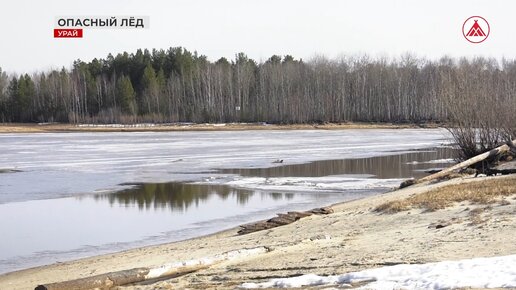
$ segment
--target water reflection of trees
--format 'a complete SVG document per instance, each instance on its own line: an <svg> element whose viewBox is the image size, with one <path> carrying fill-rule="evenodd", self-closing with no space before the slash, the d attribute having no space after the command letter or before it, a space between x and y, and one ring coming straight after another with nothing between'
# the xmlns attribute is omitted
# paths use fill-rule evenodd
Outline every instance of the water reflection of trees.
<svg viewBox="0 0 516 290"><path fill-rule="evenodd" d="M271 168L235 169L225 169L220 172L236 174L243 176L264 177L317 177L342 174L372 174L380 178L397 178L420 177L427 174L422 171L414 171L442 166L446 166L450 164L416 163L432 160L454 158L454 150L449 148L438 148L431 151L419 151L402 154L368 158L337 160L318 161L305 164L287 165ZM152 209L169 208L174 211L187 211L190 206L198 206L212 197L216 196L223 200L235 199L238 204L244 205L248 203L253 195L258 193L254 191L222 185L175 183L149 183L143 184L111 194L103 194L94 196L99 200L108 200L110 204L118 204L128 206L137 206L141 209ZM269 198L273 200L290 199L294 198L294 193L266 192L260 192L262 198Z"/></svg>
<svg viewBox="0 0 516 290"><path fill-rule="evenodd" d="M415 161L422 162L439 159L455 158L455 150L448 148L437 148L430 151L419 151L402 154L365 158L337 160L329 160L317 161L304 164L283 165L278 167L268 168L234 169L226 169L220 170L225 173L237 174L243 176L274 177L318 177L343 174L372 174L379 178L398 178L421 177L425 175L424 169L439 167L444 167L450 165L445 163L411 163Z"/></svg>
<svg viewBox="0 0 516 290"><path fill-rule="evenodd" d="M237 203L243 205L247 204L252 196L256 192L249 190L234 188L224 185L195 184L181 183L173 182L175 183L150 183L140 184L134 187L109 194L103 194L95 195L95 200L108 200L111 205L116 204L132 207L136 205L139 209L160 209L169 208L173 211L177 211L186 212L190 206L198 206L203 202L214 196L216 196L223 200L227 200L231 198L235 199ZM292 194L262 192L261 195L275 200L288 199L294 198Z"/></svg>

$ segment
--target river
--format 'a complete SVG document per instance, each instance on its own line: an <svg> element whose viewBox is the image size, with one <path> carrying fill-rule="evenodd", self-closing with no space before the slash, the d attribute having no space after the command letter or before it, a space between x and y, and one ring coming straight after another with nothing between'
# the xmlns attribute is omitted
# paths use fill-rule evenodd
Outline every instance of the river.
<svg viewBox="0 0 516 290"><path fill-rule="evenodd" d="M302 210L381 193L395 187L405 178L423 176L425 170L447 166L453 161L453 150L446 146L449 142L449 135L442 129L352 129L348 130L236 131L201 132L84 133L0 134L0 224L0 273L41 265L144 246L186 239L219 231L289 210Z"/></svg>

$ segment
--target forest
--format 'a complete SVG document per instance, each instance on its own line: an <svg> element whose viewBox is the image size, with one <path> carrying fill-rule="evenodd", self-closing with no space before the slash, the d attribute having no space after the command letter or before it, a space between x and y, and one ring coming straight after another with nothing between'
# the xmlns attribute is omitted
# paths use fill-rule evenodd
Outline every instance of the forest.
<svg viewBox="0 0 516 290"><path fill-rule="evenodd" d="M232 61L222 57L212 63L207 57L180 47L175 47L165 50L138 50L134 53L125 52L88 62L76 60L71 68L19 75L9 74L0 70L0 122L130 123L145 122L163 123L178 122L255 122L282 123L349 122L353 121L411 123L434 122L496 122L496 126L514 132L516 100L516 60L480 58L457 58L443 57L434 61L406 54L396 58L362 56L351 56L332 59L317 55L306 61L289 56L274 55L262 62L251 59L239 52Z"/></svg>

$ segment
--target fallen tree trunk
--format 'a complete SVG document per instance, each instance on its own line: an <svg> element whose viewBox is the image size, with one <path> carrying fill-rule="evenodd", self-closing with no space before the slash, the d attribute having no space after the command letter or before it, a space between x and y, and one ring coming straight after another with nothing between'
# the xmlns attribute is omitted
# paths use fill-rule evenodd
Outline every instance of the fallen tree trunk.
<svg viewBox="0 0 516 290"><path fill-rule="evenodd" d="M85 278L62 282L39 285L34 289L39 290L65 290L72 289L77 290L96 289L94 288L103 289L108 289L115 286L138 282L145 280L145 276L149 273L150 269L146 268L136 268L133 269L99 275Z"/></svg>
<svg viewBox="0 0 516 290"><path fill-rule="evenodd" d="M429 181L444 177L455 171L469 166L484 160L488 158L493 157L502 153L507 152L516 144L516 140L512 140L506 144L500 146L484 153L478 155L460 163L430 175L416 180L410 180L402 183L399 188L401 188L415 184Z"/></svg>
<svg viewBox="0 0 516 290"><path fill-rule="evenodd" d="M288 212L287 214L279 213L277 217L274 217L265 221L261 221L243 225L239 226L242 228L238 232L239 235L247 234L259 231L277 227L289 224L294 222L300 219L314 214L317 215L325 215L330 214L334 212L331 207L324 207L320 208L316 208L308 211L302 212Z"/></svg>
<svg viewBox="0 0 516 290"><path fill-rule="evenodd" d="M34 290L78 290L101 289L109 289L116 286L120 286L140 282L179 276L207 268L213 265L221 262L268 252L269 250L265 247L256 247L258 248L236 250L201 259L185 261L185 262L172 263L152 268L137 268L108 273L79 279L39 285Z"/></svg>

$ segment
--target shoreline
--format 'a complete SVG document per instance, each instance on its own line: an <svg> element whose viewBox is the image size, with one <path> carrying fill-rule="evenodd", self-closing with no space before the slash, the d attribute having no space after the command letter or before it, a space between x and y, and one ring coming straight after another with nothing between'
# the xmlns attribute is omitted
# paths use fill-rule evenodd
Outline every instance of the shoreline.
<svg viewBox="0 0 516 290"><path fill-rule="evenodd" d="M291 124L285 125L277 124L255 123L206 123L198 124L188 123L166 124L157 124L151 123L126 125L122 124L53 124L13 123L0 123L0 133L55 133L78 132L171 132L194 131L232 131L255 130L318 130L365 129L390 129L439 128L443 126L434 123L422 124L414 124L404 123L396 124L392 123L344 122L342 123L308 124Z"/></svg>
<svg viewBox="0 0 516 290"><path fill-rule="evenodd" d="M488 210L486 205L463 202L438 211L427 212L417 209L391 214L379 214L372 210L381 203L401 199L447 185L507 179L516 181L516 175L473 178L464 177L433 184L422 184L374 196L331 205L335 212L324 216L309 216L288 225L238 236L235 228L188 240L134 249L117 253L92 257L12 272L0 275L0 289L31 289L39 284L87 277L110 272L204 258L225 252L262 246L267 247L270 252L218 264L191 274L143 285L123 286L118 289L148 289L161 288L218 289L233 288L244 282L261 282L273 277L282 277L308 273L327 275L365 269L380 265L407 263L421 263L486 256L498 256L516 253L516 245L510 242L511 235L516 229L516 219L512 213L516 211L516 193L511 195L505 204L492 204ZM476 225L470 225L467 214L478 208L486 209L486 222ZM450 222L445 228L431 228L431 224ZM468 247L464 247L466 240Z"/></svg>

